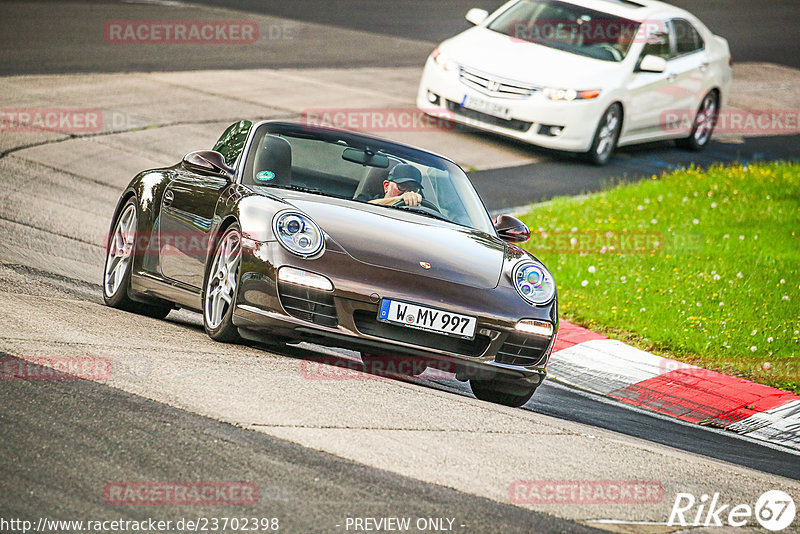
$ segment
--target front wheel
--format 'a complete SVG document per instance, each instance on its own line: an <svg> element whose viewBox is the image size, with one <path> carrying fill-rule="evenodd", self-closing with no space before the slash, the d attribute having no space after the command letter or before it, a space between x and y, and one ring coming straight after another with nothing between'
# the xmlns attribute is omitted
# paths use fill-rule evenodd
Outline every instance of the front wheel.
<svg viewBox="0 0 800 534"><path fill-rule="evenodd" d="M238 224L231 224L217 242L213 256L205 277L203 293L203 310L204 328L206 332L212 339L222 342L240 342L241 338L237 328L232 321L238 284L238 279L241 256L241 234Z"/></svg>
<svg viewBox="0 0 800 534"><path fill-rule="evenodd" d="M107 251L103 281L103 295L105 304L111 307L160 319L164 319L172 308L171 304L164 302L138 302L130 299L129 292L133 258L136 252L136 237L138 216L136 200L133 196L125 204L116 218L107 242Z"/></svg>
<svg viewBox="0 0 800 534"><path fill-rule="evenodd" d="M716 92L712 91L704 97L696 114L692 130L689 137L677 140L676 143L681 147L696 151L703 150L709 142L716 126L719 100Z"/></svg>
<svg viewBox="0 0 800 534"><path fill-rule="evenodd" d="M583 155L589 162L599 166L605 165L614 151L616 147L621 131L623 116L621 105L617 103L613 103L602 115L596 130L590 150Z"/></svg>
<svg viewBox="0 0 800 534"><path fill-rule="evenodd" d="M496 378L488 380L470 379L470 385L471 389L476 398L485 401L512 407L520 407L528 402L537 388L538 384L533 385L527 382L520 380L501 380Z"/></svg>

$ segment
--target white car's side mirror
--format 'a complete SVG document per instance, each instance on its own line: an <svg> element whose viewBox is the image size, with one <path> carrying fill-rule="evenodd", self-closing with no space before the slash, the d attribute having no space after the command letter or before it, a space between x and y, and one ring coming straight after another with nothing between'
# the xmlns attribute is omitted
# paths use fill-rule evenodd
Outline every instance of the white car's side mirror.
<svg viewBox="0 0 800 534"><path fill-rule="evenodd" d="M642 72L662 73L666 70L667 64L666 59L653 55L646 55L641 61L638 70Z"/></svg>
<svg viewBox="0 0 800 534"><path fill-rule="evenodd" d="M475 25L481 24L489 15L488 11L482 9L476 8L471 8L467 13L465 17L467 21Z"/></svg>

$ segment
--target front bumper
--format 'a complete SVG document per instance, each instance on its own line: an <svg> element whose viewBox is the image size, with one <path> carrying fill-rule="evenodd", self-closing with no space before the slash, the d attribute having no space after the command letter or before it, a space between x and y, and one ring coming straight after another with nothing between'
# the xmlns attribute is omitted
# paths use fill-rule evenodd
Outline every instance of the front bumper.
<svg viewBox="0 0 800 534"><path fill-rule="evenodd" d="M535 374L543 378L558 326L555 301L548 306L534 307L523 301L512 287L499 286L493 289L475 289L421 275L415 275L383 267L367 266L343 252L329 249L318 259L304 260L285 251L278 243L243 240L240 281L233 318L234 324L248 333L268 339L276 336L392 356L411 356L453 364L465 376L490 370L514 377L530 377ZM383 323L376 320L380 301L384 296L478 317L475 340L466 340ZM325 276L333 282L334 290L329 293L277 281L277 271L282 266L290 266ZM554 327L551 339L515 331L517 321L524 318L551 322ZM369 272L368 280L362 273Z"/></svg>
<svg viewBox="0 0 800 534"><path fill-rule="evenodd" d="M601 116L607 105L603 96L588 100L552 101L544 97L540 90L524 98L503 98L490 96L461 82L458 68L446 71L439 67L429 58L425 66L418 91L416 106L427 114L448 119L455 122L521 140L535 145L553 149L577 152L588 151ZM479 98L510 109L510 119L503 119L461 107L466 96ZM550 126L562 127L559 135L549 135ZM438 102L433 103L428 99L429 92L438 97Z"/></svg>

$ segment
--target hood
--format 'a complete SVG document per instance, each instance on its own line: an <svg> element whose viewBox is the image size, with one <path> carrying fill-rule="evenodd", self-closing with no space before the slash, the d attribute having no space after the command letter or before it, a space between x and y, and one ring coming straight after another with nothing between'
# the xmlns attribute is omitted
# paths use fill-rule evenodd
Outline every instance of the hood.
<svg viewBox="0 0 800 534"><path fill-rule="evenodd" d="M608 79L609 74L620 68L625 62L610 62L582 56L514 38L482 27L474 27L443 43L439 48L456 63L506 79L524 82L537 86L560 87L578 89L589 89L602 88L603 81Z"/></svg>
<svg viewBox="0 0 800 534"><path fill-rule="evenodd" d="M366 264L398 270L416 275L440 279L482 289L489 289L497 286L502 271L506 245L501 239L482 232L386 207L374 206L324 197L314 196L312 200L307 197L286 192L284 199L314 219L328 236L354 259ZM430 269L424 269L419 262L430 263Z"/></svg>

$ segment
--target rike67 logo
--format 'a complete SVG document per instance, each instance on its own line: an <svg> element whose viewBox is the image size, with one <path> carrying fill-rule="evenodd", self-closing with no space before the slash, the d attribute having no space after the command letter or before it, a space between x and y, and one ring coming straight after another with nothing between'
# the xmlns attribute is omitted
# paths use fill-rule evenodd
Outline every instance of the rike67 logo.
<svg viewBox="0 0 800 534"><path fill-rule="evenodd" d="M780 531L791 525L796 515L796 506L791 496L780 490L772 490L764 493L760 496L753 507L749 504L739 504L735 505L723 502L719 493L714 493L712 497L705 493L698 499L690 493L678 493L667 523L668 526L742 527L752 523L753 518L764 528L771 531Z"/></svg>

